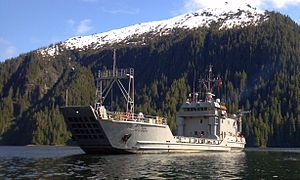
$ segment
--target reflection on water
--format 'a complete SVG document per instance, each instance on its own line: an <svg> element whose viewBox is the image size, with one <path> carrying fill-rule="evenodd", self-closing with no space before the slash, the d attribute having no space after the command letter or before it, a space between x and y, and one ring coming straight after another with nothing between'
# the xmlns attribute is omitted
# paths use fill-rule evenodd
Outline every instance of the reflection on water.
<svg viewBox="0 0 300 180"><path fill-rule="evenodd" d="M171 179L176 178L189 179L194 178L209 179L239 179L243 178L252 179L287 178L294 179L300 178L300 153L284 152L256 151L250 151L234 153L226 153L206 152L195 154L182 154L122 155L97 156L95 155L84 155L80 149L76 147L46 147L5 147L4 150L0 146L0 178L48 178L71 178L69 179L79 178L100 179L98 178L119 179L138 179L142 178L147 179L159 179L166 178Z"/></svg>
<svg viewBox="0 0 300 180"><path fill-rule="evenodd" d="M243 165L236 168L236 164L244 161L245 153L240 153L235 155L228 153L220 153L208 154L191 154L187 155L179 154L171 154L165 155L161 154L149 155L105 156L100 157L98 156L88 156L84 158L86 164L88 164L89 169L86 169L92 176L97 177L120 178L170 178L174 177L181 178L188 178L195 177L193 178L208 177L214 178L223 177L239 177L239 173L243 170Z"/></svg>

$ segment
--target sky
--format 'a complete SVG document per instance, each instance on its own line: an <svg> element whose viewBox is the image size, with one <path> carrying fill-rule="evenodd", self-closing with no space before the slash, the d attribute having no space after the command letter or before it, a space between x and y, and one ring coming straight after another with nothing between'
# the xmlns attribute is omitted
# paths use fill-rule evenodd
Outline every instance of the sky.
<svg viewBox="0 0 300 180"><path fill-rule="evenodd" d="M143 22L161 20L169 18L206 7L215 7L225 3L225 1L232 1L235 3L246 1L255 6L261 9L271 10L277 11L289 16L298 23L300 23L300 0L0 0L0 62L12 57L16 57L20 54L28 52L42 47L46 47L50 44L65 40L74 36L83 35L87 35L104 32L114 29L120 28Z"/></svg>

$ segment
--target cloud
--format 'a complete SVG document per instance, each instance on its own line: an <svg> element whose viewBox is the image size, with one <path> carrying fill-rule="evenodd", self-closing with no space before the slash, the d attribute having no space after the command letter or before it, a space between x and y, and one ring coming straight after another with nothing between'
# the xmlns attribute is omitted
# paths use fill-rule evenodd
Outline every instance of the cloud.
<svg viewBox="0 0 300 180"><path fill-rule="evenodd" d="M12 43L5 39L0 37L0 61L2 61L13 57L16 56L17 50L17 49Z"/></svg>
<svg viewBox="0 0 300 180"><path fill-rule="evenodd" d="M80 20L79 24L76 29L77 34L81 34L89 32L92 28L91 24L91 20L89 19L85 19L81 21Z"/></svg>
<svg viewBox="0 0 300 180"><path fill-rule="evenodd" d="M270 1L274 4L276 8L283 8L290 5L298 5L300 4L300 0L268 0Z"/></svg>
<svg viewBox="0 0 300 180"><path fill-rule="evenodd" d="M10 46L7 47L4 52L4 57L10 58L14 56L16 54L16 50L17 50L15 46L10 45Z"/></svg>
<svg viewBox="0 0 300 180"><path fill-rule="evenodd" d="M279 9L292 5L300 5L300 0L214 0L216 1L210 0L185 0L184 3L183 11L186 12L188 12L200 9L200 8L211 7L220 7L224 5L226 1L227 2L236 5L247 3L255 7L271 9Z"/></svg>
<svg viewBox="0 0 300 180"><path fill-rule="evenodd" d="M75 21L73 19L69 19L68 21L67 19L67 26L71 28L73 28L75 25Z"/></svg>
<svg viewBox="0 0 300 180"><path fill-rule="evenodd" d="M90 32L93 28L91 24L92 22L92 20L90 19L86 19L82 20L78 23L74 20L72 19L70 19L66 21L67 27L72 30L74 34L78 35L83 34Z"/></svg>

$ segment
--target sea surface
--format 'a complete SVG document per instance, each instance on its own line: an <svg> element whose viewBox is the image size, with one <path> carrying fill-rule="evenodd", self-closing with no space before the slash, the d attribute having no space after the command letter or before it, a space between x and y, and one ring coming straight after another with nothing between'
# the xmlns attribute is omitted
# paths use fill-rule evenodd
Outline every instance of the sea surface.
<svg viewBox="0 0 300 180"><path fill-rule="evenodd" d="M300 149L286 149L268 148L264 149L250 148L243 152L206 152L194 154L142 154L120 155L87 155L83 153L79 147L57 146L0 146L0 179L300 179Z"/></svg>

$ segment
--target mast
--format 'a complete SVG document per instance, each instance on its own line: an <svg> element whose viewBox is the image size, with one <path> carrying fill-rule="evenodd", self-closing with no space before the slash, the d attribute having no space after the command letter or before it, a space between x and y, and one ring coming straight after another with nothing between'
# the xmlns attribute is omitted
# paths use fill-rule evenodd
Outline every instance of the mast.
<svg viewBox="0 0 300 180"><path fill-rule="evenodd" d="M121 92L123 96L126 101L126 112L134 113L134 69L132 68L122 69L118 69L116 65L116 50L114 50L113 53L113 65L112 70L102 70L104 71L99 70L97 75L96 82L96 88L95 109L103 105L104 102L109 93L111 93L113 88L114 84L117 84L117 86ZM127 82L128 83L127 90L125 87L127 86L123 85Z"/></svg>
<svg viewBox="0 0 300 180"><path fill-rule="evenodd" d="M210 64L208 68L208 73L206 77L208 78L206 79L202 79L201 81L203 84L206 90L205 96L205 100L206 102L210 102L213 101L213 97L216 95L213 94L213 90L215 83L215 82L219 82L220 80L220 78L219 77L215 78L213 77L212 68L213 66Z"/></svg>

